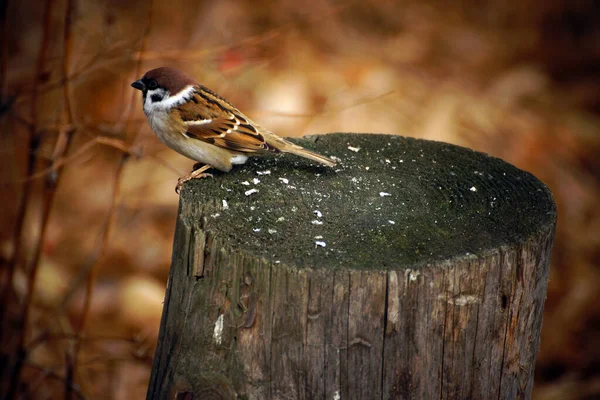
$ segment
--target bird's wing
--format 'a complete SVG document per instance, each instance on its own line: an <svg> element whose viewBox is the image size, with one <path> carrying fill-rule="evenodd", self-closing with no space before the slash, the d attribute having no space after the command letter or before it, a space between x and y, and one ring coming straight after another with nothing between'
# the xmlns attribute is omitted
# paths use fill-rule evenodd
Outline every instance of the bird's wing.
<svg viewBox="0 0 600 400"><path fill-rule="evenodd" d="M231 104L210 90L199 85L194 92L190 100L176 108L186 126L185 136L199 140L234 151L248 153L271 151L278 152L276 148L268 144L265 137L253 123Z"/></svg>

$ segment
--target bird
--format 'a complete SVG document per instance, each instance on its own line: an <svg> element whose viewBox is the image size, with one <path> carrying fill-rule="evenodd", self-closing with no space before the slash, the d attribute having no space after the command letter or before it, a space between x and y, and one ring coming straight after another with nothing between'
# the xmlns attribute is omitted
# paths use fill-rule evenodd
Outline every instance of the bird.
<svg viewBox="0 0 600 400"><path fill-rule="evenodd" d="M143 109L149 124L159 140L175 151L197 162L191 173L178 179L176 190L178 194L186 181L213 176L204 172L211 168L228 173L234 165L244 164L250 157L288 153L303 157L330 167L336 165L334 160L301 147L263 128L253 121L220 95L202 85L179 69L163 66L146 72L140 79L130 83L132 87L142 92Z"/></svg>

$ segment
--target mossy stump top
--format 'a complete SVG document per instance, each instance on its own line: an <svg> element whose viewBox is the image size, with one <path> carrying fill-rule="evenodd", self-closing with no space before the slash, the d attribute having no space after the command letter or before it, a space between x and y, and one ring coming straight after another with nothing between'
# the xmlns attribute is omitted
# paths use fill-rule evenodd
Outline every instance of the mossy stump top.
<svg viewBox="0 0 600 400"><path fill-rule="evenodd" d="M460 257L476 256L524 241L538 230L548 230L555 222L556 209L550 192L545 185L530 174L488 155L445 143L389 135L355 134L330 134L297 140L298 144L338 159L338 165L333 169L290 155L273 158L253 159L227 174L215 173L215 178L188 183L183 193L183 202L201 210L205 219L204 230L218 232L232 246L255 256L297 267L366 269L396 267L414 267Z"/></svg>
<svg viewBox="0 0 600 400"><path fill-rule="evenodd" d="M301 145L339 160L336 168L327 168L291 155L253 159L226 174L215 172L213 178L190 181L183 187L173 249L173 257L160 331L147 398L284 399L457 399L528 398L531 394L557 211L550 192L537 178L494 157L449 144L385 135L340 133L296 139Z"/></svg>

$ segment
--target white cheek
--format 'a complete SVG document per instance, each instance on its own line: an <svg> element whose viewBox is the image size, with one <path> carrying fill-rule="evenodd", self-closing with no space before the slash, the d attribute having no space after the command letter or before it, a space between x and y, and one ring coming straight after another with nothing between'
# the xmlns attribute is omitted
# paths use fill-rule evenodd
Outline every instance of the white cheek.
<svg viewBox="0 0 600 400"><path fill-rule="evenodd" d="M148 114L152 112L164 110L164 106L163 105L165 101L169 98L169 94L161 89L155 89L153 90L148 90L146 94L146 98L144 104L144 111ZM152 101L152 95L158 95L162 96L162 100L157 102Z"/></svg>

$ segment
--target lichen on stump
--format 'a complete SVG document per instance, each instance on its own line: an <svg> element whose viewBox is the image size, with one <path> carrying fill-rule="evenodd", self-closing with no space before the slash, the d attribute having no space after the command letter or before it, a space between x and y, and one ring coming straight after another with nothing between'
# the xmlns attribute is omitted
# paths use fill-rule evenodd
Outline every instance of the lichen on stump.
<svg viewBox="0 0 600 400"><path fill-rule="evenodd" d="M550 192L537 178L496 158L449 144L385 135L333 134L298 139L303 146L341 160L333 170L289 155L252 160L228 173L187 183L182 191L167 295L147 398L185 398L312 399L437 398L458 399L517 398L530 396L548 277L549 262L557 211Z"/></svg>

